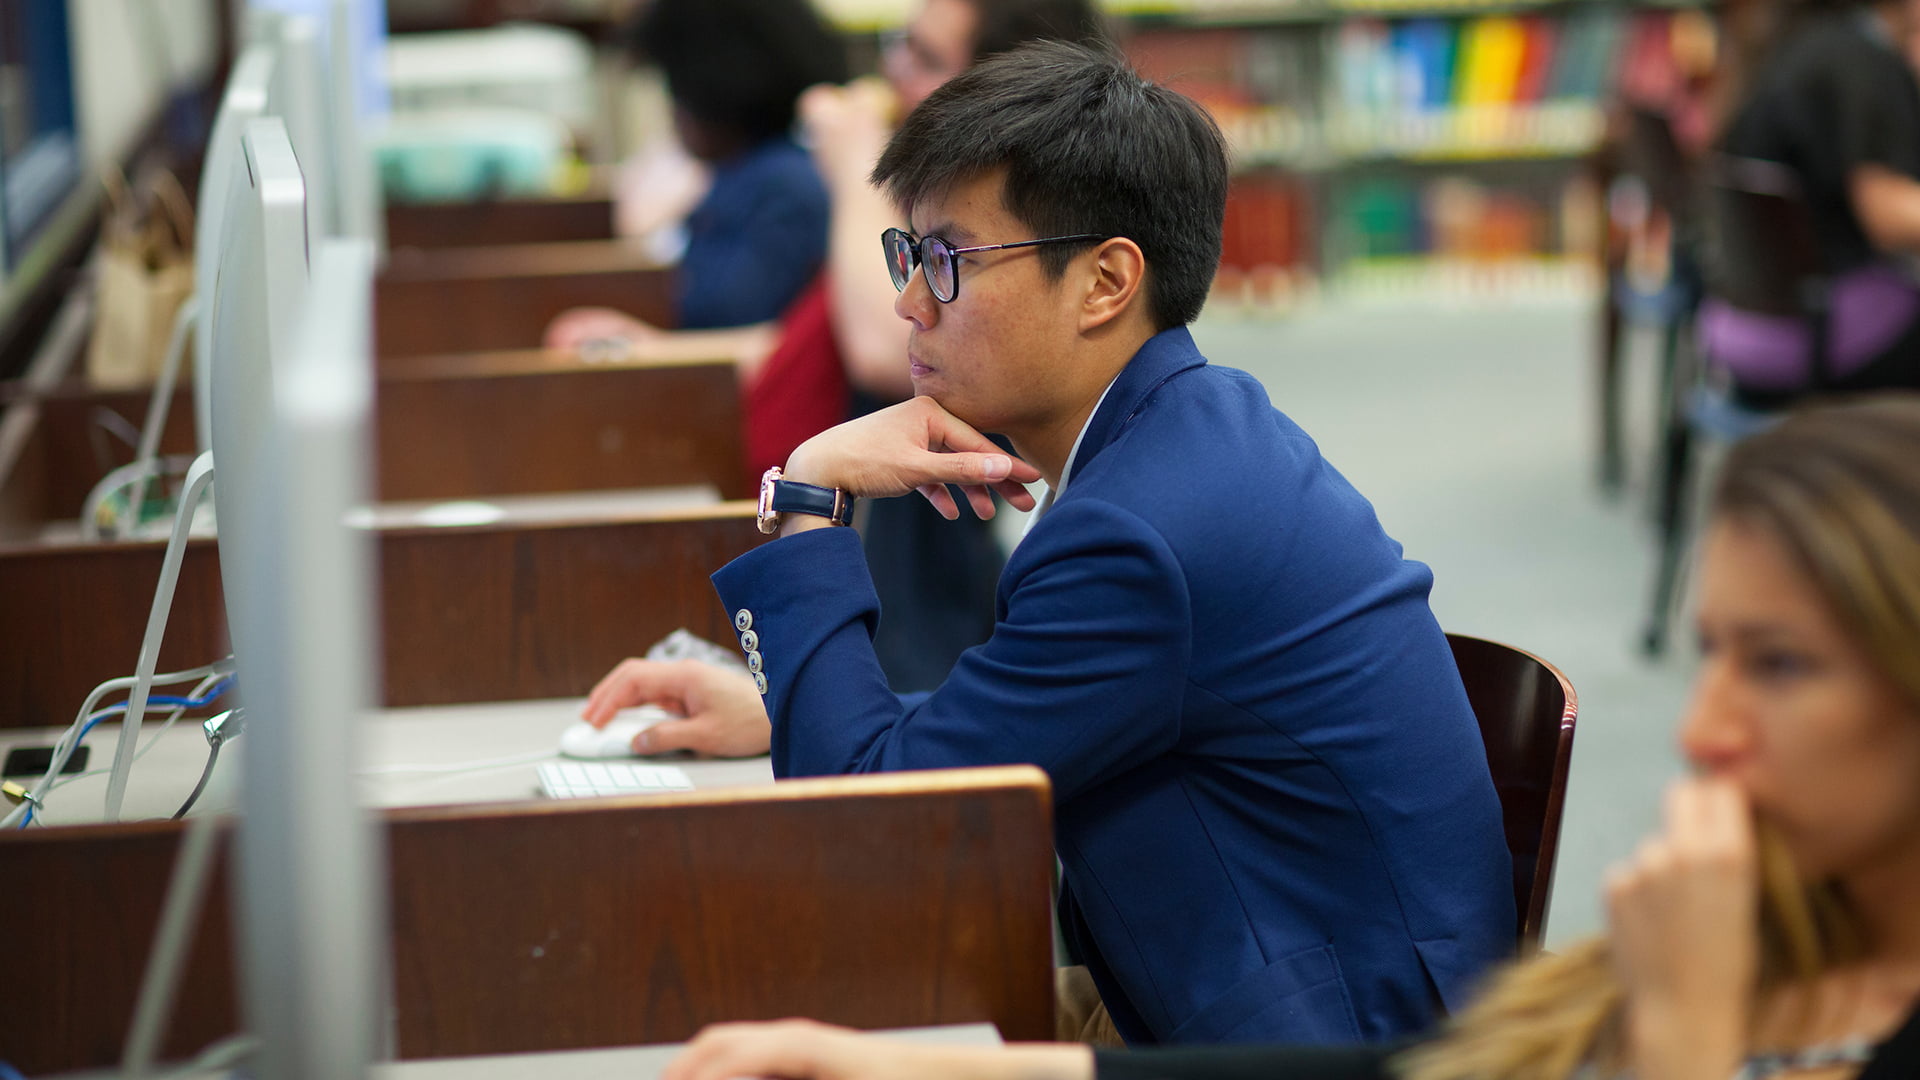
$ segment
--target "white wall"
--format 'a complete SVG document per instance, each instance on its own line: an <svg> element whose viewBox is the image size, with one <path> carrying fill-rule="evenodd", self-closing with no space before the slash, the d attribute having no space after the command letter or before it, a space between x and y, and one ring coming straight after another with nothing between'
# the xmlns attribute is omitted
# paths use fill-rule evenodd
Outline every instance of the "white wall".
<svg viewBox="0 0 1920 1080"><path fill-rule="evenodd" d="M96 165L119 161L164 106L170 87L195 85L209 78L217 56L218 0L67 0L72 37L79 125L89 161Z"/></svg>

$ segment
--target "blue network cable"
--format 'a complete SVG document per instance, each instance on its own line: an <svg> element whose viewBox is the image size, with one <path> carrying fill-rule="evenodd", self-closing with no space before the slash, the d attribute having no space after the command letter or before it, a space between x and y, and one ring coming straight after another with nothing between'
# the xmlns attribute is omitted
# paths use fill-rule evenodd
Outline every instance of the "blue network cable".
<svg viewBox="0 0 1920 1080"><path fill-rule="evenodd" d="M196 698L167 695L149 695L148 704L184 709L204 707L219 699L231 686L233 678L228 676L211 687L202 697ZM117 714L124 713L128 703L120 703L97 710L82 728L75 740L75 747L101 722ZM30 825L34 815L33 807L30 803L17 828L24 829ZM9 1074L6 1068L0 1068L0 1080L13 1080L20 1075L16 1072ZM0 1066L5 1066L5 1062L0 1061Z"/></svg>
<svg viewBox="0 0 1920 1080"><path fill-rule="evenodd" d="M151 695L148 699L148 704L180 708L199 708L210 704L222 696L232 683L232 678L228 677L213 686L204 696L197 698L163 695ZM82 729L76 741L76 745L98 724L113 715L123 713L127 707L126 702L105 707L95 712Z"/></svg>

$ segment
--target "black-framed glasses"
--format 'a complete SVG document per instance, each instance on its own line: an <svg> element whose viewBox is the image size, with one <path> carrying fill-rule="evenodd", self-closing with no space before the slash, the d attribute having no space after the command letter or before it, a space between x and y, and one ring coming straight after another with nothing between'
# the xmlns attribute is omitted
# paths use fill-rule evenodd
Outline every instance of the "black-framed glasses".
<svg viewBox="0 0 1920 1080"><path fill-rule="evenodd" d="M881 237L891 278L897 290L904 291L916 267L921 268L933 296L942 303L950 303L958 296L958 256L971 253L1071 242L1104 241L1110 237L1100 234L1076 234L1000 244L955 248L944 238L934 235L915 240L907 231L896 227L885 230Z"/></svg>

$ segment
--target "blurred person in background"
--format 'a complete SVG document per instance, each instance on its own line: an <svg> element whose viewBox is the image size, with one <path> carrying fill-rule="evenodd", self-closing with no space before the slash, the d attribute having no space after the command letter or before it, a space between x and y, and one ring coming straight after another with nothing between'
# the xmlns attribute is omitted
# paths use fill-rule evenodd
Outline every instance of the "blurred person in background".
<svg viewBox="0 0 1920 1080"><path fill-rule="evenodd" d="M1920 23L1913 0L1769 0L1730 22L1732 63L1722 100L1729 103L1718 146L1729 155L1781 163L1797 174L1831 281L1828 358L1824 380L1815 380L1808 324L1802 319L1746 311L1710 297L1701 309L1700 334L1704 351L1725 368L1739 400L1755 408L1775 408L1817 388L1837 392L1920 385L1920 289L1913 259L1920 254L1920 89L1909 53Z"/></svg>
<svg viewBox="0 0 1920 1080"><path fill-rule="evenodd" d="M710 1027L662 1074L672 1080L757 1076L815 1080L1246 1080L1287 1077L1308 1080L1757 1080L1778 1075L1835 1080L1907 1080L1920 1075L1920 556L1920 396L1895 394L1809 409L1734 447L1720 477L1702 557L1698 624L1703 657L1678 740L1695 773L1669 790L1663 829L1607 877L1607 934L1520 962L1495 975L1477 1001L1429 1040L1400 1047L1244 1047L1093 1052L1087 1046L1030 1044L989 1051L900 1045L805 1021Z"/></svg>
<svg viewBox="0 0 1920 1080"><path fill-rule="evenodd" d="M819 271L827 252L830 197L810 157L793 138L798 97L811 85L844 80L848 73L843 41L806 0L651 0L635 16L627 38L636 60L656 65L666 78L677 142L704 167L692 190L698 201L675 229L683 236L674 296L677 325L687 330L732 327L767 322L787 309ZM646 192L623 192L622 204L647 200ZM673 192L662 192L662 203L674 206Z"/></svg>
<svg viewBox="0 0 1920 1080"><path fill-rule="evenodd" d="M639 356L733 356L741 377L745 454L752 484L808 438L848 419L912 396L906 350L908 327L892 310L896 293L877 254L883 230L901 224L897 211L867 178L896 122L939 86L980 60L1036 38L1085 42L1106 40L1105 25L1092 0L922 0L899 33L888 35L881 56L882 79L818 85L802 95L798 107L804 139L830 195L832 221L827 265L775 322L722 331L666 331L609 308L583 308L561 314L546 332L546 347L569 350L611 341ZM881 663L897 691L928 690L941 682L960 653L991 635L995 584L1005 558L989 522L966 514L949 523L921 499L869 503L860 526L884 612L875 639ZM777 261L783 254L768 249L759 257Z"/></svg>

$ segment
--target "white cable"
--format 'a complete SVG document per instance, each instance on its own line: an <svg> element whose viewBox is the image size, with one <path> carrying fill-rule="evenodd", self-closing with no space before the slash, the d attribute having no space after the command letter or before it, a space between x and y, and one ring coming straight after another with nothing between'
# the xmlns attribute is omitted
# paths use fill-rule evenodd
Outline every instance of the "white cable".
<svg viewBox="0 0 1920 1080"><path fill-rule="evenodd" d="M360 770L357 775L367 777L403 774L451 774L535 763L554 758L558 755L551 751L534 754L525 754L512 757L447 765L441 764L401 765L383 766Z"/></svg>
<svg viewBox="0 0 1920 1080"><path fill-rule="evenodd" d="M172 455L167 457L143 458L112 470L90 490L83 504L80 521L82 539L95 542L100 539L98 520L101 506L117 491L131 487L128 524L120 533L130 537L138 526L140 500L144 500L146 482L152 475L180 471L190 466L192 459L184 455Z"/></svg>
<svg viewBox="0 0 1920 1080"><path fill-rule="evenodd" d="M242 1033L233 1035L211 1044L191 1061L164 1075L171 1077L204 1077L205 1073L221 1071L233 1065L258 1049L259 1041L253 1036Z"/></svg>
<svg viewBox="0 0 1920 1080"><path fill-rule="evenodd" d="M158 445L170 410L176 379L184 353L187 337L198 321L199 298L197 294L187 297L176 310L167 348L152 393L136 451L136 463L159 462ZM138 478L131 494L132 519L137 525L149 471Z"/></svg>
<svg viewBox="0 0 1920 1080"><path fill-rule="evenodd" d="M17 806L0 820L0 830L14 825L30 805L35 805L53 785L78 742L79 735L101 698L117 690L131 687L135 681L134 677L121 677L101 683L86 698L76 719L57 741L48 769L34 788L28 801ZM233 660L230 656L214 663L185 671L153 675L151 685L172 685L215 676L224 676L233 673Z"/></svg>
<svg viewBox="0 0 1920 1080"><path fill-rule="evenodd" d="M138 731L145 711L191 525L198 502L214 478L215 468L211 452L200 454L189 469L175 514L136 663L135 674L127 703L126 719L116 744L113 767L106 790L105 820L118 821Z"/></svg>
<svg viewBox="0 0 1920 1080"><path fill-rule="evenodd" d="M154 734L140 746L133 759L135 765L149 753L188 710L189 706L176 706ZM57 778L48 788L48 795L76 781L110 772L111 765ZM227 676L214 675L199 683L188 696L198 701ZM111 708L95 712L87 721L112 715L118 709ZM44 816L45 804L36 809L35 821L40 822Z"/></svg>

